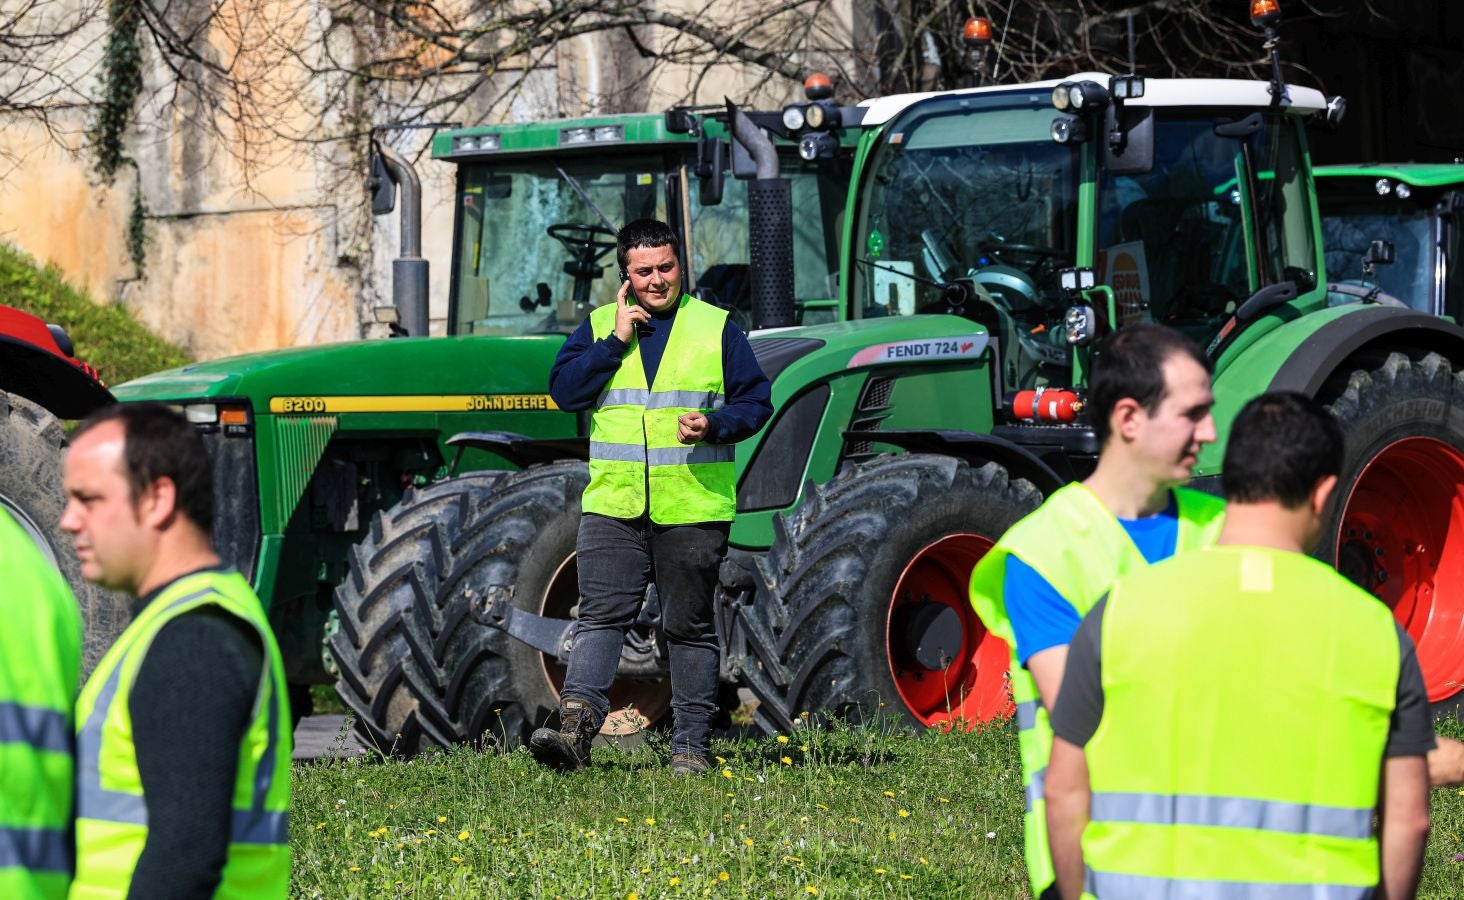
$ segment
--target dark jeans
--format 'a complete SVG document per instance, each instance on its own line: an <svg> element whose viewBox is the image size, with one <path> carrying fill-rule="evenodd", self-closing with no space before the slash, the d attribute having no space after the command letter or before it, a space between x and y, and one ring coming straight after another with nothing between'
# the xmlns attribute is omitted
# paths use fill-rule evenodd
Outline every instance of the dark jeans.
<svg viewBox="0 0 1464 900"><path fill-rule="evenodd" d="M655 525L646 516L631 521L586 513L581 520L577 540L580 613L562 694L586 700L594 707L601 721L608 712L607 693L614 679L626 630L635 622L648 584L655 582L661 609L661 627L668 649L671 674L673 723L672 752L708 753L711 724L716 708L720 658L713 604L719 566L725 554L730 523L721 522L668 526Z"/></svg>

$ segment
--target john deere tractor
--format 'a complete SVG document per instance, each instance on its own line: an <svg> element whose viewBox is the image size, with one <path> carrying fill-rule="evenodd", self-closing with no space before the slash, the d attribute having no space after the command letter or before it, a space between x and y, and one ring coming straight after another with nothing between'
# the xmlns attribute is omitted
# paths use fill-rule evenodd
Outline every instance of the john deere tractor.
<svg viewBox="0 0 1464 900"><path fill-rule="evenodd" d="M420 194L412 166L385 147L377 147L375 210L388 212L401 197L402 253L393 266L395 304L375 311L397 337L267 352L205 362L147 376L116 388L121 401L158 400L179 406L203 434L215 461L219 505L214 538L224 558L252 578L279 636L298 714L308 709L308 685L342 680L348 691L392 707L408 683L404 660L430 659L447 611L412 605L412 584L438 576L432 554L398 566L404 545L432 546L442 526L470 510L484 489L533 458L452 445L451 436L466 431L509 431L553 443L584 435L585 419L558 411L547 392L549 366L568 332L618 288L613 256L615 230L635 217L661 217L683 237L688 289L727 308L743 324L831 320L836 316L837 243L851 153L838 145L802 157L774 114L728 108L465 128L436 135L433 156L458 168L447 336L427 338L427 262L421 257ZM339 672L324 643L337 624L331 598L348 575L359 598L338 620L353 646ZM781 204L803 213L792 231L785 210L778 235L752 225L753 211ZM434 698L466 689L440 664L428 672ZM768 253L782 253L784 281L764 279L752 264ZM443 488L433 484L452 467L462 476ZM733 122L742 122L743 141L732 140Z"/></svg>

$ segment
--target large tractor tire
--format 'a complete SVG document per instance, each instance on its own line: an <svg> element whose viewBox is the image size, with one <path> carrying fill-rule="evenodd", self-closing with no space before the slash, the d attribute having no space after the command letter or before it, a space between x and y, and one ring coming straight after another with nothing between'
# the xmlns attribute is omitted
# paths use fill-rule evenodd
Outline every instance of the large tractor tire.
<svg viewBox="0 0 1464 900"><path fill-rule="evenodd" d="M1378 366L1344 372L1330 382L1322 395L1342 425L1346 436L1346 453L1332 510L1318 556L1388 604L1415 642L1429 697L1438 713L1454 709L1463 698L1464 676L1464 373L1455 372L1449 361L1435 353L1412 356L1394 351Z"/></svg>
<svg viewBox="0 0 1464 900"><path fill-rule="evenodd" d="M832 714L866 722L875 713L891 714L911 726L967 727L1006 714L1012 708L1005 676L1009 656L1005 642L987 631L968 602L972 568L1008 528L1039 505L1043 496L1028 480L1013 479L995 462L974 468L962 460L936 455L885 456L847 469L826 485L813 487L807 500L793 515L779 518L774 546L759 564L757 593L746 626L765 646L763 658L744 668L744 677L760 701L755 718L764 729L788 729L802 715Z"/></svg>
<svg viewBox="0 0 1464 900"><path fill-rule="evenodd" d="M486 742L502 748L514 747L555 714L563 669L540 652L477 620L469 610L495 587L513 586L513 605L526 611L567 619L578 602L577 570L574 563L581 495L588 479L587 465L578 461L537 465L517 474L475 473L410 492L398 506L374 519L369 537L353 551L349 576L335 594L341 627L330 643L341 672L337 690L357 717L357 728L368 745L401 755L466 742ZM649 714L667 704L648 697L635 705ZM647 685L658 699L665 688ZM628 689L636 703L638 687Z"/></svg>
<svg viewBox="0 0 1464 900"><path fill-rule="evenodd" d="M128 597L102 589L84 579L69 536L60 530L59 523L65 504L61 472L62 455L67 442L61 423L47 410L19 395L0 392L0 508L12 516L65 577L82 611L85 627L83 651L83 675L88 675L129 621Z"/></svg>

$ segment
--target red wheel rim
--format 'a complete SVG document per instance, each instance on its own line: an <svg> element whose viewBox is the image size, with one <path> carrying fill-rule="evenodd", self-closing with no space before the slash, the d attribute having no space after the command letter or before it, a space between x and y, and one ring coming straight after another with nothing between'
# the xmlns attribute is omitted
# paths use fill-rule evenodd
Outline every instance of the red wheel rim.
<svg viewBox="0 0 1464 900"><path fill-rule="evenodd" d="M608 695L610 710L601 728L601 734L620 736L635 733L663 718L670 708L670 681L654 682L618 678L613 683ZM557 569L550 581L540 605L540 615L568 620L579 598L576 555L571 554ZM555 697L559 696L567 669L549 654L540 654L543 672Z"/></svg>
<svg viewBox="0 0 1464 900"><path fill-rule="evenodd" d="M895 586L886 625L886 655L894 683L908 712L927 726L972 728L981 723L1012 714L1013 707L1006 681L1009 653L1007 643L987 630L968 601L970 577L977 562L989 551L995 542L976 534L955 534L940 539L920 550L904 569ZM961 631L960 648L946 668L934 670L914 664L899 648L905 637L897 632L902 610L932 603L942 604L955 611Z"/></svg>
<svg viewBox="0 0 1464 900"><path fill-rule="evenodd" d="M1345 503L1336 538L1338 571L1386 602L1415 643L1430 702L1437 702L1458 693L1464 681L1464 453L1438 439L1412 436L1390 444L1365 465Z"/></svg>

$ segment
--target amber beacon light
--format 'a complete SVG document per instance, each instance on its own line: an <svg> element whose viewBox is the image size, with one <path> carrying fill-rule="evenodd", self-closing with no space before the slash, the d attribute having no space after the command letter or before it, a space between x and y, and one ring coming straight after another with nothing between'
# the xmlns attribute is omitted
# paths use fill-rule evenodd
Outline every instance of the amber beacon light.
<svg viewBox="0 0 1464 900"><path fill-rule="evenodd" d="M994 32L991 23L986 17L969 17L964 24L962 32L962 41L969 47L986 47L993 41Z"/></svg>
<svg viewBox="0 0 1464 900"><path fill-rule="evenodd" d="M1278 0L1253 0L1250 4L1250 20L1253 26L1263 28L1271 27L1281 19L1281 8Z"/></svg>

